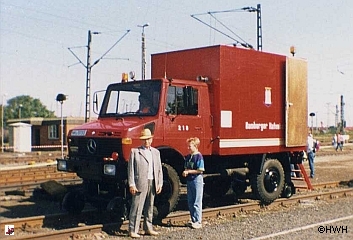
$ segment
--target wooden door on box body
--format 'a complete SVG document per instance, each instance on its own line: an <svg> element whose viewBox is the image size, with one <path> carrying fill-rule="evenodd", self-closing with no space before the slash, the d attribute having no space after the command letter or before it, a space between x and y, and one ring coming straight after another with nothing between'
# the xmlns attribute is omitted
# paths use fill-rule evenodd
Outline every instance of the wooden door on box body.
<svg viewBox="0 0 353 240"><path fill-rule="evenodd" d="M287 57L286 62L286 128L286 146L289 147L304 146L306 145L308 130L307 126L308 123L307 118L308 113L308 109L307 76L307 61L302 59Z"/></svg>

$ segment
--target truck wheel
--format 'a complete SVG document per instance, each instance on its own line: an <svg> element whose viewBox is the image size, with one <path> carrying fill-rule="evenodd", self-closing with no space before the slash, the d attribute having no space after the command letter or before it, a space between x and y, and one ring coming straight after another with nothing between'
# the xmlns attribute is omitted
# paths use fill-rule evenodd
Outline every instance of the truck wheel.
<svg viewBox="0 0 353 240"><path fill-rule="evenodd" d="M218 198L223 196L228 192L231 185L231 178L229 177L217 176L215 177L208 177L204 178L204 184L205 182L204 189L205 193L208 195L213 198Z"/></svg>
<svg viewBox="0 0 353 240"><path fill-rule="evenodd" d="M269 204L279 197L282 192L284 185L284 172L283 168L281 164L278 160L273 159L265 160L261 174L256 175L252 177L252 190L255 195L261 202L265 204Z"/></svg>
<svg viewBox="0 0 353 240"><path fill-rule="evenodd" d="M174 210L179 200L180 192L180 180L178 175L174 168L167 164L162 163L163 173L163 183L162 192L155 197L154 208L154 218L160 220L167 216L170 212Z"/></svg>
<svg viewBox="0 0 353 240"><path fill-rule="evenodd" d="M80 214L84 208L85 205L84 194L78 191L72 192L74 191L69 191L71 192L66 193L62 201L62 209L72 214L77 215L75 214Z"/></svg>

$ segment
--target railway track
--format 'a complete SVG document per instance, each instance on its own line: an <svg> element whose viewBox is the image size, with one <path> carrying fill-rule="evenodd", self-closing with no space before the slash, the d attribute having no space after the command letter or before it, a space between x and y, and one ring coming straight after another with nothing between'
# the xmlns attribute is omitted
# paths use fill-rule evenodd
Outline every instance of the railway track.
<svg viewBox="0 0 353 240"><path fill-rule="evenodd" d="M56 214L23 218L12 219L8 219L0 221L0 231L4 232L6 225L13 225L16 233L16 237L11 236L5 237L11 239L62 239L75 236L99 233L103 231L109 232L113 232L119 229L120 235L127 235L128 221L120 222L111 222L109 217L105 214L96 210L83 211L81 215L75 216L64 214ZM295 196L289 199L278 199L268 206L261 206L258 202L225 206L214 208L203 209L203 219L208 220L226 216L234 217L236 214L259 210L265 208L269 210L279 206L286 206L307 201L313 201L329 199L336 199L342 197L353 197L353 189L348 188L342 189L330 189L330 191L313 193L309 192L306 194ZM185 223L189 220L189 211L182 211L175 213L171 213L159 223L163 226L171 227ZM94 221L86 222L82 219L94 219ZM56 231L54 227L56 225Z"/></svg>
<svg viewBox="0 0 353 240"><path fill-rule="evenodd" d="M26 184L30 182L38 182L45 181L49 179L53 180L68 179L79 179L79 177L74 173L69 173L52 171L48 172L44 170L45 171L41 171L41 169L37 169L39 170L35 172L28 172L24 171L22 172L18 172L14 174L10 173L11 174L4 174L1 172L2 176L0 180L0 186L18 185L22 184Z"/></svg>
<svg viewBox="0 0 353 240"><path fill-rule="evenodd" d="M4 231L5 225L13 225L16 231L16 236L11 236L11 239L62 239L79 235L99 233L103 231L108 232L114 232L118 229L118 236L127 236L127 222L117 222L103 216L97 211L91 210L74 217L70 215L64 214L43 215L36 217L0 220L1 229L0 231ZM312 185L315 190L325 189L319 193L307 191L307 186L301 182L295 183L298 193L289 199L279 199L268 206L262 206L257 202L234 205L226 205L234 203L231 200L221 207L203 209L203 215L205 219L212 219L225 216L233 216L239 213L264 209L270 209L277 206L282 206L304 202L310 200L312 201L330 198L347 197L353 196L352 190L347 188L338 190L333 188L340 186L341 182L337 181L335 182L317 183ZM41 183L50 180L55 180L64 184L75 184L82 180L74 174L71 176L67 173L56 175L56 164L52 162L37 163L39 164L14 167L7 167L7 170L0 169L1 178L0 181L0 193L14 189L30 192L34 189L40 186ZM160 223L161 226L178 226L189 220L189 212L179 211L171 214ZM210 204L207 206L220 206L220 204ZM187 209L182 204L179 210ZM252 202L245 200L244 202ZM90 219L89 223L86 219ZM54 234L52 238L50 234Z"/></svg>
<svg viewBox="0 0 353 240"><path fill-rule="evenodd" d="M6 193L10 192L22 195L30 194L34 189L38 188L41 184L50 180L53 181L53 180L65 185L69 185L81 183L83 181L74 173L70 173L57 171L56 166L56 161L51 163L47 163L34 165L29 165L8 167L0 171L1 176L0 181L0 196L6 195Z"/></svg>
<svg viewBox="0 0 353 240"><path fill-rule="evenodd" d="M203 219L212 218L220 216L229 215L233 215L240 212L254 211L265 207L268 208L272 208L278 206L282 206L289 205L301 202L307 200L315 200L334 199L340 197L349 197L353 196L353 189L347 189L334 190L326 191L328 192L311 193L295 196L288 199L286 198L281 198L276 200L268 206L264 206L258 203L259 202L232 205L214 208L204 209L203 212ZM175 224L181 222L185 222L189 220L189 212L180 212L182 213L171 214L161 221L165 224L170 225Z"/></svg>
<svg viewBox="0 0 353 240"><path fill-rule="evenodd" d="M6 166L16 164L22 164L24 165L36 163L45 163L48 161L53 161L57 158L61 156L61 152L55 151L51 152L44 151L42 152L21 153L17 153L9 152L0 153L0 165Z"/></svg>
<svg viewBox="0 0 353 240"><path fill-rule="evenodd" d="M315 189L332 188L338 187L338 186L342 185L346 185L346 182L337 181L334 181L330 182L318 183L312 184L314 190ZM299 192L307 189L307 186L302 184L298 184L298 183L294 181L294 184L297 191L299 191Z"/></svg>
<svg viewBox="0 0 353 240"><path fill-rule="evenodd" d="M18 236L15 237L10 235L3 238L4 239L18 240L20 239L24 240L25 239L34 239L39 240L43 239L44 240L48 239L55 240L59 240L73 238L78 235L90 235L103 232L102 231L102 225L98 224L97 225L85 226L66 229L60 230L54 232L46 233L42 233L30 235L26 235Z"/></svg>

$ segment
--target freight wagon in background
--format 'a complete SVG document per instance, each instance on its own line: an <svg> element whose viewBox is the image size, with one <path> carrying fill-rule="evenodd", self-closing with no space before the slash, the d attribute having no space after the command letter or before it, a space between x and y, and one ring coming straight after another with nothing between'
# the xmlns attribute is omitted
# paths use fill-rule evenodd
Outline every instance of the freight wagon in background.
<svg viewBox="0 0 353 240"><path fill-rule="evenodd" d="M129 195L127 183L127 164L131 148L140 145L139 135L143 128L149 128L154 135L153 146L160 150L164 175L164 186L161 194L156 197L155 203L156 217L163 218L178 204L181 183L186 180L181 176L184 160L183 156L187 154L186 138L198 136L202 142L199 148L205 159L205 193L213 197L222 197L232 187L234 194L241 194L250 186L255 197L265 204L269 204L279 197L290 197L295 191L290 175L290 162L302 161L302 154L306 147L307 131L307 62L301 59L229 46L218 45L214 46L155 54L151 58L151 80L131 81L110 84L105 92L104 101L95 100L96 105L101 105L98 119L75 128L68 133L68 155L63 159L58 159L58 170L77 173L83 180L84 188L83 192L70 192L64 197L63 205L69 212L78 212L82 210L85 201L101 206L127 217L129 206ZM147 113L139 111L139 99L142 97L148 100L151 111Z"/></svg>

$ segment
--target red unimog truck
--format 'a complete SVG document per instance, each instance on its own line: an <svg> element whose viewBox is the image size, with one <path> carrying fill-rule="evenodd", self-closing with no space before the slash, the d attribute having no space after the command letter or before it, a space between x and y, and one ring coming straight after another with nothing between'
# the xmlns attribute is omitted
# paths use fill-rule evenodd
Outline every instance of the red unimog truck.
<svg viewBox="0 0 353 240"><path fill-rule="evenodd" d="M130 81L110 84L106 90L104 99L100 102L96 100L94 104L101 105L98 119L71 130L68 135L68 155L63 159L58 159L57 168L61 171L74 172L83 179L83 190L67 193L63 201L64 208L71 212L80 212L86 202L105 207L124 217L128 216L129 198L127 183L127 164L131 148L140 145L139 135L142 129L149 128L154 135L153 146L160 150L163 165L164 181L163 191L155 200L156 217L165 217L178 203L181 183L185 181L181 176L184 160L183 156L187 154L186 138L199 137L201 141L199 149L205 160L205 193L214 197L222 197L231 187L236 195L243 194L249 185L255 197L265 204L269 204L279 197L290 197L295 191L291 178L290 163L301 161L306 144L307 133L307 64L305 60L230 46L221 45L155 54L151 58L151 80ZM139 111L140 98L145 98L149 103L149 112Z"/></svg>

